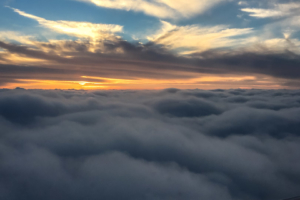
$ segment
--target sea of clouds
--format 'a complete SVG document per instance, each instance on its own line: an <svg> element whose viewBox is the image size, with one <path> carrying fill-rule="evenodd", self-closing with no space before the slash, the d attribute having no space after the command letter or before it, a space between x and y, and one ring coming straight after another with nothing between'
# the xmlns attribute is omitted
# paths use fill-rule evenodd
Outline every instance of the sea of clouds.
<svg viewBox="0 0 300 200"><path fill-rule="evenodd" d="M169 89L158 91L88 91L62 90L28 90L20 89L10 90L2 89L0 93L0 199L7 200L83 200L247 200L278 200L299 195L300 191L300 90L216 90L210 91Z"/></svg>

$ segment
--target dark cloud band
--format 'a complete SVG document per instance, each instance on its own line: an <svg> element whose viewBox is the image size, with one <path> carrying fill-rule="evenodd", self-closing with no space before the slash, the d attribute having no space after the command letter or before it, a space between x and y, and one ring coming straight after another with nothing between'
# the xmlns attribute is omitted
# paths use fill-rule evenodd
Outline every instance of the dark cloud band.
<svg viewBox="0 0 300 200"><path fill-rule="evenodd" d="M212 51L199 54L195 54L189 57L176 56L165 50L163 46L160 46L150 43L144 45L134 44L121 40L113 42L104 42L101 47L105 53L98 51L94 53L87 51L89 42L79 44L75 41L70 41L64 44L64 48L70 49L70 52L65 52L60 55L53 53L53 50L62 47L51 46L52 53L48 53L38 50L33 50L26 47L1 42L0 46L11 53L15 53L27 57L46 60L51 63L42 62L34 68L18 66L12 66L8 68L7 65L1 65L2 77L7 79L10 74L14 73L18 74L22 73L25 79L27 74L29 79L33 70L37 74L36 79L42 79L48 75L50 79L56 76L57 78L57 73L65 74L65 80L73 80L73 75L80 76L84 75L115 78L150 78L155 79L186 78L197 77L201 74L224 75L240 75L247 76L251 75L256 76L264 75L284 79L283 86L297 87L300 76L300 57L290 52L280 54L270 53L253 53L241 52L237 54L229 54L225 53L221 54L217 51ZM124 53L116 53L119 48ZM47 45L43 47L48 48Z"/></svg>

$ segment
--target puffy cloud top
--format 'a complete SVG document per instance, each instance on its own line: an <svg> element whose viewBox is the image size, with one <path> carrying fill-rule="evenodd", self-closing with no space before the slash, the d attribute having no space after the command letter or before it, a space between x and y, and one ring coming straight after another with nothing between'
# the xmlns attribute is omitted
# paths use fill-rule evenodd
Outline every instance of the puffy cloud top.
<svg viewBox="0 0 300 200"><path fill-rule="evenodd" d="M299 195L300 187L300 144L300 91L278 90L186 90L170 89L159 91L114 91L32 90L15 89L17 90L0 90L0 199L11 200L20 199L25 200L46 199L144 199L151 200L158 199L165 200L169 199L238 200L242 199L265 200L282 199Z"/></svg>

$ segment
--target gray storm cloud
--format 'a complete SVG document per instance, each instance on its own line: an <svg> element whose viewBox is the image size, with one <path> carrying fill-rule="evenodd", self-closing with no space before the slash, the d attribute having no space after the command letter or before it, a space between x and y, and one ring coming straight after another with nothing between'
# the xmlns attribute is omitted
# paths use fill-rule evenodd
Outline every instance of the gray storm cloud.
<svg viewBox="0 0 300 200"><path fill-rule="evenodd" d="M236 200L265 200L282 199L299 195L300 187L300 90L215 90L209 91L168 89L160 91L86 91L64 90L8 90L2 89L0 93L0 199L10 200L85 199L167 200L171 199Z"/></svg>

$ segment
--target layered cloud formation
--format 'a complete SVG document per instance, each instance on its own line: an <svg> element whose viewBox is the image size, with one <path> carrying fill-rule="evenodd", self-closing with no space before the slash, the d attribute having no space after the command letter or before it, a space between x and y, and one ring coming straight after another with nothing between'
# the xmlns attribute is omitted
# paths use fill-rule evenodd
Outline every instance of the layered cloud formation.
<svg viewBox="0 0 300 200"><path fill-rule="evenodd" d="M245 88L295 88L299 87L299 57L290 52L280 53L266 53L262 54L250 52L226 52L208 51L201 53L195 53L188 56L178 56L165 49L153 43L143 44L133 44L117 38L113 40L105 40L97 42L81 41L53 41L49 43L39 42L34 43L36 48L0 42L0 47L6 50L2 55L0 62L3 87L13 88L19 86L35 88L45 88L54 89L58 88L95 89L159 89L174 86L182 88L204 88L208 89L219 88L234 88L238 87ZM28 85L28 80L33 85Z"/></svg>
<svg viewBox="0 0 300 200"><path fill-rule="evenodd" d="M8 3L13 5L4 7L4 11L9 12L12 16L30 23L26 29L34 28L31 33L21 30L0 29L0 88L8 88L23 87L29 89L146 89L161 89L171 87L184 89L191 88L214 89L246 88L275 89L298 89L300 84L299 80L300 44L299 36L300 28L299 11L300 5L298 1L286 1L282 0L262 1L253 0L249 1L205 0L186 1L178 0L133 0L129 1L117 0L80 0L61 3L70 6L76 5L81 7L75 12L65 9L62 15L51 14L47 15L34 9L16 7L23 3ZM92 8L96 10L97 14L89 14Z"/></svg>
<svg viewBox="0 0 300 200"><path fill-rule="evenodd" d="M167 89L162 91L97 91L29 90L0 90L0 177L0 198L8 200L21 199L27 200L44 199L144 199L151 200L158 199L165 200L169 199L238 200L265 200L282 199L298 195L300 190L300 164L299 160L300 144L299 134L300 130L300 91L276 90L216 90L212 91Z"/></svg>

